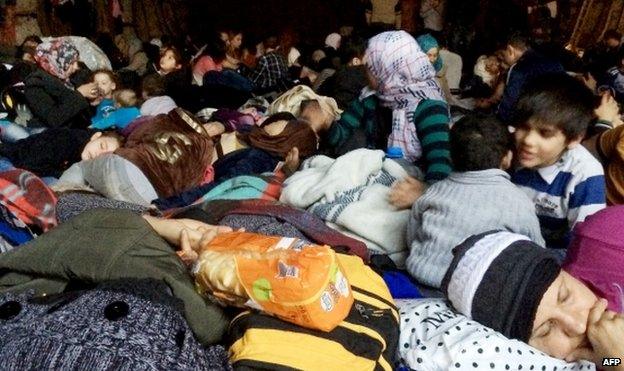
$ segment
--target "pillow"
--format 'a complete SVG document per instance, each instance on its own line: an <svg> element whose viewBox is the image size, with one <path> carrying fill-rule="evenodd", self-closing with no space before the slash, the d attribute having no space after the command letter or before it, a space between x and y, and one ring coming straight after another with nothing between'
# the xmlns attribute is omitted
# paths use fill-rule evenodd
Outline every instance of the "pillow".
<svg viewBox="0 0 624 371"><path fill-rule="evenodd" d="M520 341L511 340L496 332L455 312L444 299L419 299L417 300L397 300L401 322L398 357L404 365L415 370L525 370L595 370L595 364L586 361L570 363L551 357Z"/></svg>
<svg viewBox="0 0 624 371"><path fill-rule="evenodd" d="M80 162L85 181L98 192L108 198L115 200L133 203L144 206L149 206L152 200L158 198L155 189L144 174L136 165L120 156L113 154L105 154L90 160Z"/></svg>

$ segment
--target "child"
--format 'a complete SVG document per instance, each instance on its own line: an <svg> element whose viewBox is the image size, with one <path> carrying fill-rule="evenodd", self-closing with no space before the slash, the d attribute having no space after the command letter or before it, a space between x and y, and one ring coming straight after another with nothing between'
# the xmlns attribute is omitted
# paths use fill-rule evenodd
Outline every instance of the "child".
<svg viewBox="0 0 624 371"><path fill-rule="evenodd" d="M586 217L605 207L605 182L603 169L599 162L580 144L593 117L594 95L580 81L567 75L555 74L545 76L528 83L518 103L512 124L515 126L515 140L519 169L513 174L512 179L534 202L543 235L549 248L560 249L558 253L563 256L569 241L569 233L577 222L583 221Z"/></svg>
<svg viewBox="0 0 624 371"><path fill-rule="evenodd" d="M470 235L498 229L510 231L526 235L540 244L544 244L540 231L538 220L531 200L510 181L510 177L505 171L510 167L512 156L512 139L507 129L499 121L492 117L474 115L464 117L453 126L450 133L451 157L455 171L447 178L429 187L413 206L407 229L407 237L411 247L407 263L408 270L419 282L439 289L443 277L453 258L452 249Z"/></svg>
<svg viewBox="0 0 624 371"><path fill-rule="evenodd" d="M113 128L122 129L129 125L132 121L141 115L140 110L136 107L137 103L137 98L135 92L130 89L121 89L113 92L114 109L106 115L102 117L94 117L92 120L92 128L99 130L104 130Z"/></svg>
<svg viewBox="0 0 624 371"><path fill-rule="evenodd" d="M124 138L112 130L107 132L97 132L92 135L82 150L81 155L81 160L91 160L99 156L107 153L111 153L120 148L121 148L124 143Z"/></svg>
<svg viewBox="0 0 624 371"><path fill-rule="evenodd" d="M163 78L157 74L153 74L145 77L142 83L142 97L144 101L140 108L140 112L142 116L154 116L160 114L166 114L177 107L177 106L173 99L165 94L165 87Z"/></svg>
<svg viewBox="0 0 624 371"><path fill-rule="evenodd" d="M435 70L414 39L404 31L393 31L380 34L372 38L369 42L365 57L369 71L370 87L376 89L376 94L382 105L392 110L392 128L387 143L388 147L401 147L406 159L417 165L422 165L426 182L431 183L444 179L451 171L448 137L449 125L449 113L443 92L435 78ZM410 208L418 197L422 194L422 184L415 179L408 178L394 185L389 196L390 202L398 208Z"/></svg>
<svg viewBox="0 0 624 371"><path fill-rule="evenodd" d="M179 70L182 68L183 64L182 56L178 50L174 47L167 47L162 50L160 55L159 68L158 73L163 76Z"/></svg>
<svg viewBox="0 0 624 371"><path fill-rule="evenodd" d="M92 80L96 85L98 93L98 98L91 104L97 104L96 110L96 114L92 121L95 120L99 120L106 116L115 110L115 103L113 99L113 93L117 86L117 79L114 73L109 70L102 69L94 72Z"/></svg>
<svg viewBox="0 0 624 371"><path fill-rule="evenodd" d="M165 94L169 96L180 106L193 111L199 110L198 90L194 89L190 82L192 81L191 70L186 65L185 59L178 49L174 47L166 47L161 52L161 58L159 64L160 67L158 73L163 78L165 89Z"/></svg>
<svg viewBox="0 0 624 371"><path fill-rule="evenodd" d="M7 158L15 167L28 170L41 177L58 177L73 164L83 160L94 158L100 154L113 151L121 146L122 138L113 132L96 132L86 129L51 128L41 133L32 135L27 138L11 143L0 143L0 156Z"/></svg>

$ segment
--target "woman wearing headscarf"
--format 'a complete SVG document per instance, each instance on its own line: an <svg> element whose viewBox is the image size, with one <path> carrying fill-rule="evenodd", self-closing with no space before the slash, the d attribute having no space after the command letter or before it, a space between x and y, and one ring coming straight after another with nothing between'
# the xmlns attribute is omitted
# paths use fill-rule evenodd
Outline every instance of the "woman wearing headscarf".
<svg viewBox="0 0 624 371"><path fill-rule="evenodd" d="M425 181L430 183L446 178L452 170L449 147L449 111L443 92L435 78L435 71L427 56L420 48L413 37L404 31L392 31L382 33L372 38L369 42L364 59L368 68L370 84L382 105L392 110L392 128L388 140L388 147L400 147L405 159L421 167L425 174ZM409 208L424 190L426 185L413 178L407 178L393 186L390 196L390 201L399 208Z"/></svg>
<svg viewBox="0 0 624 371"><path fill-rule="evenodd" d="M611 207L593 215L575 228L573 243L562 266L553 251L543 248L523 236L507 232L489 232L470 237L454 249L454 257L442 284L442 289L456 310L472 319L501 333L509 338L523 341L549 355L569 362L584 359L600 363L603 358L620 357L624 352L624 275L621 269L624 258L624 246L622 238L624 207Z"/></svg>
<svg viewBox="0 0 624 371"><path fill-rule="evenodd" d="M24 80L24 95L33 116L28 124L30 128L64 127L77 128L86 128L90 123L90 106L88 100L95 99L97 95L97 89L94 83L88 83L77 87L73 86L70 78L78 69L79 54L77 49L70 41L61 38L41 43L36 49L35 60L39 68Z"/></svg>
<svg viewBox="0 0 624 371"><path fill-rule="evenodd" d="M446 74L448 69L444 62L440 53L440 47L438 42L431 34L425 34L415 38L422 51L426 53L436 72L436 77L443 91L448 102L450 102L452 98L448 84Z"/></svg>

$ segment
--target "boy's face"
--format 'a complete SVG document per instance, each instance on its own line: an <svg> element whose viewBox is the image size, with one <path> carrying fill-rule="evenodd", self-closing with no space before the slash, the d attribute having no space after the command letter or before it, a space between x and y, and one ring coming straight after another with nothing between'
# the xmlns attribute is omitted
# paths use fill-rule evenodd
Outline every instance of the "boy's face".
<svg viewBox="0 0 624 371"><path fill-rule="evenodd" d="M522 55L522 53L517 49L510 45L507 45L507 46L503 53L503 57L505 62L508 66L512 66L513 65L519 60Z"/></svg>
<svg viewBox="0 0 624 371"><path fill-rule="evenodd" d="M99 73L94 76L94 81L97 86L100 96L106 98L111 98L112 92L116 89L116 85L111 79L108 74L104 73Z"/></svg>
<svg viewBox="0 0 624 371"><path fill-rule="evenodd" d="M570 149L579 144L582 138L572 140L568 140L562 130L553 125L540 125L530 120L528 122L517 127L514 134L516 146L517 159L521 167L528 168L543 168L555 164L559 159L565 150Z"/></svg>
<svg viewBox="0 0 624 371"><path fill-rule="evenodd" d="M174 52L170 50L167 50L162 56L159 63L160 69L162 72L167 73L172 72L180 68L181 66L182 65L178 64L175 58Z"/></svg>
<svg viewBox="0 0 624 371"><path fill-rule="evenodd" d="M101 132L98 132L93 135L91 139L84 148L81 154L81 160L91 160L103 154L110 153L121 147L121 143L118 139L113 137L103 136Z"/></svg>

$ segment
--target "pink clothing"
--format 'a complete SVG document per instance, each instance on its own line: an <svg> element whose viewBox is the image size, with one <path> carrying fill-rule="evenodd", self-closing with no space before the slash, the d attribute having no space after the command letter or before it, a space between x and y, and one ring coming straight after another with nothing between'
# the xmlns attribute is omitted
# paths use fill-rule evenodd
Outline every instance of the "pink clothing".
<svg viewBox="0 0 624 371"><path fill-rule="evenodd" d="M613 206L602 210L590 216L583 222L577 225L573 231L573 240L568 250L566 259L563 265L564 270L587 284L599 296L609 301L609 309L620 313L624 312L624 206Z"/></svg>
<svg viewBox="0 0 624 371"><path fill-rule="evenodd" d="M215 63L211 56L206 55L199 58L195 64L193 68L193 76L195 81L198 85L202 85L203 79L204 74L210 71L221 71L223 65Z"/></svg>

